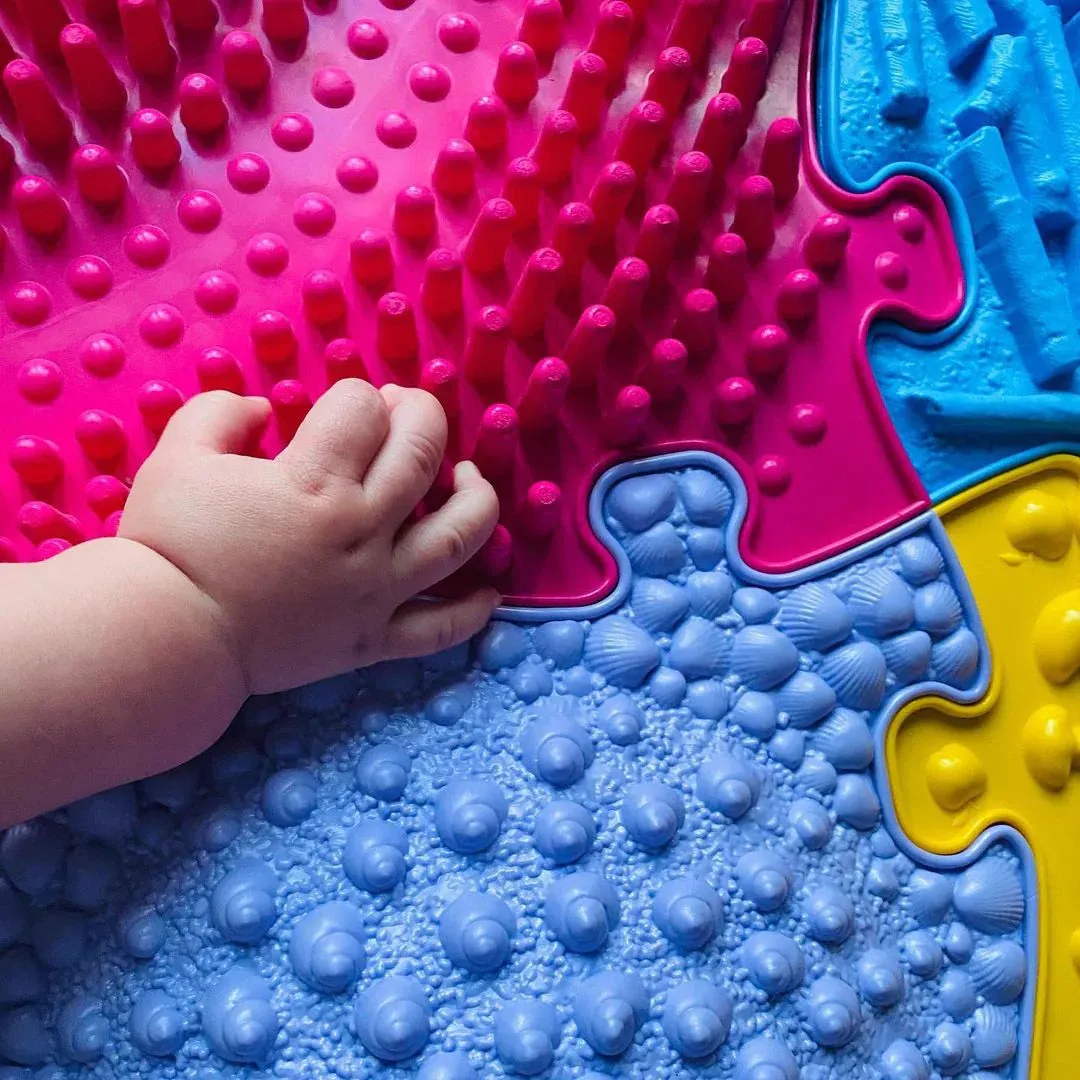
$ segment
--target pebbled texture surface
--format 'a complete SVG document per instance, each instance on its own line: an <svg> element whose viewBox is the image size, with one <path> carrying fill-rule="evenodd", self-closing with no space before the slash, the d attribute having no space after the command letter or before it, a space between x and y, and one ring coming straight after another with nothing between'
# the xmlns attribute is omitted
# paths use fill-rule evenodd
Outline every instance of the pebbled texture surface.
<svg viewBox="0 0 1080 1080"><path fill-rule="evenodd" d="M986 681L988 660L970 597L937 520L927 517L825 568L780 581L745 571L725 541L742 506L732 468L701 454L623 468L604 485L603 522L633 569L627 601L594 622L496 623L471 647L249 703L224 741L193 765L9 831L0 842L0 983L14 1006L0 1015L0 1054L29 1065L73 1058L86 1064L4 1077L242 1077L252 1060L273 1076L452 1077L535 1075L824 1080L828 1077L1024 1076L1032 915L1018 858L996 843L965 869L916 866L885 832L875 763L889 716L902 701L931 690L962 700Z"/></svg>
<svg viewBox="0 0 1080 1080"><path fill-rule="evenodd" d="M175 407L201 387L222 385L270 394L277 417L264 449L279 447L329 380L352 372L431 387L458 416L450 457L473 455L500 488L504 528L473 572L493 577L511 604L589 603L614 586L614 565L585 523L589 487L612 460L682 444L718 448L736 462L749 486L751 507L742 552L759 569L788 570L844 549L920 511L927 498L900 447L864 364L867 323L882 312L921 328L944 325L960 308L963 281L940 200L920 181L898 178L870 197L843 194L823 179L809 141L810 35L802 3L716 4L708 0L578 3L566 14L549 0L461 8L396 2L367 12L281 0L219 11L207 0L159 6L152 0L98 0L70 11L53 0L5 8L1 51L26 54L7 65L0 286L4 299L0 495L0 549L6 557L37 558L114 527L130 476Z"/></svg>

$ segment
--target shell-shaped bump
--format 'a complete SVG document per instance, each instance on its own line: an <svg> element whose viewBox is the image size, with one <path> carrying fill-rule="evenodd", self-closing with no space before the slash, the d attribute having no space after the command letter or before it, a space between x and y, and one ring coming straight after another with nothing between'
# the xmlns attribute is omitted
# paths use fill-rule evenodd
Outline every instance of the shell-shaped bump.
<svg viewBox="0 0 1080 1080"><path fill-rule="evenodd" d="M652 634L671 631L678 625L688 612L690 604L689 597L683 588L662 578L641 577L635 580L631 593L631 605L634 621Z"/></svg>
<svg viewBox="0 0 1080 1080"><path fill-rule="evenodd" d="M663 473L653 473L627 478L615 484L606 498L605 513L626 530L637 533L644 531L668 517L674 508L676 497L676 487L670 475Z"/></svg>
<svg viewBox="0 0 1080 1080"><path fill-rule="evenodd" d="M977 636L968 627L961 627L942 640L932 646L930 662L930 673L933 678L948 685L963 689L969 687L975 679L979 664L979 646Z"/></svg>
<svg viewBox="0 0 1080 1080"><path fill-rule="evenodd" d="M514 667L529 655L529 642L525 631L516 624L503 621L492 621L480 639L477 649L477 658L481 668L488 672L496 672L504 668Z"/></svg>
<svg viewBox="0 0 1080 1080"><path fill-rule="evenodd" d="M653 901L652 912L653 921L662 934L680 951L687 952L702 949L710 943L723 927L723 902L718 892L703 879L692 876L686 876L667 881L658 891Z"/></svg>
<svg viewBox="0 0 1080 1080"><path fill-rule="evenodd" d="M983 1005L976 1009L973 1018L972 1045L972 1056L975 1064L984 1068L999 1068L1007 1064L1015 1057L1018 1047L1018 1034L1015 1010L992 1005Z"/></svg>
<svg viewBox="0 0 1080 1080"><path fill-rule="evenodd" d="M71 837L66 829L47 818L36 818L28 822L15 825L7 829L0 838L0 867L14 886L23 893L32 897L44 893L60 874Z"/></svg>
<svg viewBox="0 0 1080 1080"><path fill-rule="evenodd" d="M390 802L399 800L404 793L412 767L412 759L402 747L392 743L384 743L365 750L359 758L355 771L357 787L364 794L378 801Z"/></svg>
<svg viewBox="0 0 1080 1080"><path fill-rule="evenodd" d="M911 630L880 642L879 646L885 658L887 667L900 685L907 685L923 677L926 673L930 663L932 642L928 634L921 630Z"/></svg>
<svg viewBox="0 0 1080 1080"><path fill-rule="evenodd" d="M568 800L554 800L541 809L536 819L533 835L534 845L541 855L559 865L565 865L578 861L591 850L596 836L596 826L594 818L584 806Z"/></svg>
<svg viewBox="0 0 1080 1080"><path fill-rule="evenodd" d="M745 686L752 690L770 690L789 678L798 669L799 653L791 640L771 625L749 625L738 631L733 640L730 662L732 670L737 674Z"/></svg>
<svg viewBox="0 0 1080 1080"><path fill-rule="evenodd" d="M726 539L724 531L718 528L691 526L687 532L685 540L686 549L696 569L708 571L718 567L726 552Z"/></svg>
<svg viewBox="0 0 1080 1080"><path fill-rule="evenodd" d="M673 789L654 780L633 784L625 792L620 811L620 820L632 840L646 850L655 851L662 849L672 842L685 819L685 808L682 797Z"/></svg>
<svg viewBox="0 0 1080 1080"><path fill-rule="evenodd" d="M341 901L331 901L320 905L303 915L294 926L289 944L289 956L294 972L306 985L322 993L340 993L353 985L363 970L366 957L364 920L358 908Z"/></svg>
<svg viewBox="0 0 1080 1080"><path fill-rule="evenodd" d="M108 1039L109 1027L102 1013L100 1001L84 996L78 996L63 1007L58 1016L56 1026L60 1049L65 1057L81 1064L92 1064L102 1056Z"/></svg>
<svg viewBox="0 0 1080 1080"><path fill-rule="evenodd" d="M726 991L712 983L702 979L693 979L673 987L668 991L662 1018L663 1031L670 1045L682 1058L693 1061L707 1058L723 1044L730 1030L733 1012L732 1002Z"/></svg>
<svg viewBox="0 0 1080 1080"><path fill-rule="evenodd" d="M854 578L848 597L848 607L852 614L855 628L864 635L877 639L885 638L905 631L912 625L915 617L913 597L909 588L897 573L887 568L878 566L869 568Z"/></svg>
<svg viewBox="0 0 1080 1080"><path fill-rule="evenodd" d="M946 970L940 981L938 992L938 1001L941 1007L948 1016L957 1021L967 1020L973 1013L977 1003L976 989L972 979L963 969L953 967Z"/></svg>
<svg viewBox="0 0 1080 1080"><path fill-rule="evenodd" d="M354 1012L354 1018L357 1035L364 1046L374 1057L387 1062L397 1062L407 1060L421 1051L430 1038L430 1007L423 985L415 978L403 976L391 976L376 983L358 997Z"/></svg>
<svg viewBox="0 0 1080 1080"><path fill-rule="evenodd" d="M253 858L244 858L217 883L210 896L210 921L225 940L239 944L251 944L261 939L269 930L277 918L276 896L279 882L275 873L264 861Z"/></svg>
<svg viewBox="0 0 1080 1080"><path fill-rule="evenodd" d="M813 746L839 771L862 771L872 763L874 756L873 737L867 723L860 713L844 708L838 708L816 730L813 737Z"/></svg>
<svg viewBox="0 0 1080 1080"><path fill-rule="evenodd" d="M761 848L744 853L736 865L735 876L741 891L757 910L767 913L779 910L787 903L793 884L792 872L786 861L776 852Z"/></svg>
<svg viewBox="0 0 1080 1080"><path fill-rule="evenodd" d="M425 717L434 724L444 727L451 727L464 717L472 701L471 688L466 684L459 685L441 689L432 694L427 701L424 712Z"/></svg>
<svg viewBox="0 0 1080 1080"><path fill-rule="evenodd" d="M210 795L196 803L185 819L184 828L192 848L213 853L224 850L238 835L241 827L239 815L234 807L223 799Z"/></svg>
<svg viewBox="0 0 1080 1080"><path fill-rule="evenodd" d="M1001 935L1010 933L1018 928L1024 916L1024 892L1018 872L1012 863L1002 858L989 857L983 859L966 869L956 880L953 893L953 902L957 912L967 925L976 931L989 934Z"/></svg>
<svg viewBox="0 0 1080 1080"><path fill-rule="evenodd" d="M440 1051L426 1058L421 1065L416 1075L416 1080L479 1080L479 1075L466 1054L459 1052L444 1052Z"/></svg>
<svg viewBox="0 0 1080 1080"><path fill-rule="evenodd" d="M916 625L928 633L935 640L946 637L960 627L963 617L962 607L959 598L950 584L944 580L936 580L916 591L914 598L914 605Z"/></svg>
<svg viewBox="0 0 1080 1080"><path fill-rule="evenodd" d="M864 773L845 773L838 778L833 798L833 807L839 821L861 831L869 831L876 826L880 818L881 809L880 802L869 776Z"/></svg>
<svg viewBox="0 0 1080 1080"><path fill-rule="evenodd" d="M273 1050L279 1028L279 1020L271 1002L271 990L266 981L250 968L238 965L226 971L204 997L202 1009L203 1029L208 1043L213 1051L228 1062L258 1064L267 1060Z"/></svg>
<svg viewBox="0 0 1080 1080"><path fill-rule="evenodd" d="M186 1036L184 1019L172 997L160 990L147 990L138 996L132 1008L129 1023L129 1030L132 1043L144 1054L156 1057L168 1057L176 1053L184 1043Z"/></svg>
<svg viewBox="0 0 1080 1080"><path fill-rule="evenodd" d="M663 577L678 573L682 568L686 558L682 542L674 526L667 520L652 526L642 533L628 536L623 543L632 567L636 574L652 577Z"/></svg>
<svg viewBox="0 0 1080 1080"><path fill-rule="evenodd" d="M538 778L558 788L565 788L581 780L595 756L594 746L586 730L573 717L563 714L553 714L534 719L526 725L520 736L522 763Z"/></svg>
<svg viewBox="0 0 1080 1080"><path fill-rule="evenodd" d="M120 940L128 954L134 958L143 960L153 958L164 943L166 928L164 920L152 907L140 907L125 913L120 919Z"/></svg>
<svg viewBox="0 0 1080 1080"><path fill-rule="evenodd" d="M822 804L808 797L804 797L795 800L792 804L789 813L789 822L803 844L808 850L815 851L822 850L833 835L833 823L828 811Z"/></svg>
<svg viewBox="0 0 1080 1080"><path fill-rule="evenodd" d="M920 927L939 926L944 920L952 902L953 882L951 878L938 872L922 868L916 868L910 876L906 889L906 905Z"/></svg>
<svg viewBox="0 0 1080 1080"><path fill-rule="evenodd" d="M562 1029L556 1010L545 1002L535 999L520 999L509 1003L499 1012L495 1022L495 1050L504 1067L510 1072L525 1076L538 1075L551 1067L562 1038Z"/></svg>
<svg viewBox="0 0 1080 1080"><path fill-rule="evenodd" d="M750 1040L741 1047L736 1058L733 1080L799 1080L800 1071L797 1061L785 1044L776 1039L765 1036L759 1036Z"/></svg>
<svg viewBox="0 0 1080 1080"><path fill-rule="evenodd" d="M716 675L723 675L727 670L732 651L732 641L726 633L710 620L694 615L688 619L674 632L666 663L680 672L688 679L704 679Z"/></svg>
<svg viewBox="0 0 1080 1080"><path fill-rule="evenodd" d="M451 963L477 974L490 974L501 968L509 959L516 930L516 920L510 908L500 899L488 893L464 893L455 899L444 911L439 921L439 938Z"/></svg>
<svg viewBox="0 0 1080 1080"><path fill-rule="evenodd" d="M624 694L616 694L603 703L597 713L600 724L612 742L618 746L629 746L639 741L645 718L641 710L633 700Z"/></svg>
<svg viewBox="0 0 1080 1080"><path fill-rule="evenodd" d="M26 945L17 945L0 953L0 1006L28 1003L42 998L46 991L46 974L41 962L32 949Z"/></svg>
<svg viewBox="0 0 1080 1080"><path fill-rule="evenodd" d="M820 675L835 691L840 704L855 709L875 709L880 705L884 697L887 673L885 658L880 649L870 641L858 641L844 645L825 656L820 667Z"/></svg>
<svg viewBox="0 0 1080 1080"><path fill-rule="evenodd" d="M823 651L844 641L849 635L853 625L851 613L839 597L827 586L811 581L795 589L781 602L778 623L785 635L801 649Z"/></svg>
<svg viewBox="0 0 1080 1080"><path fill-rule="evenodd" d="M908 932L902 940L902 951L910 972L920 978L932 978L938 974L943 964L943 952L940 945L931 933L923 929Z"/></svg>
<svg viewBox="0 0 1080 1080"><path fill-rule="evenodd" d="M969 964L969 970L977 989L990 1004L1001 1006L1009 1005L1018 1000L1025 986L1027 969L1027 961L1023 950L1017 942L1010 940L997 940L977 948Z"/></svg>
<svg viewBox="0 0 1080 1080"><path fill-rule="evenodd" d="M291 768L277 771L268 778L262 791L261 804L265 816L270 823L283 828L298 825L312 813L318 801L318 784L313 774L307 770Z"/></svg>
<svg viewBox="0 0 1080 1080"><path fill-rule="evenodd" d="M582 656L585 639L585 632L580 622L569 620L561 620L541 624L534 632L534 646L537 652L543 659L551 661L557 669L568 669L579 663Z"/></svg>
<svg viewBox="0 0 1080 1080"><path fill-rule="evenodd" d="M857 974L859 991L864 1000L877 1009L888 1009L899 1003L904 995L904 979L899 956L891 950L875 948L868 950L860 956L857 965Z"/></svg>
<svg viewBox="0 0 1080 1080"><path fill-rule="evenodd" d="M947 1077L957 1076L966 1070L972 1058L971 1038L965 1026L957 1023L941 1022L935 1029L930 1041L929 1052L932 1063L940 1074Z"/></svg>
<svg viewBox="0 0 1080 1080"><path fill-rule="evenodd" d="M616 1057L629 1048L638 1029L648 1016L649 998L642 981L635 975L605 970L579 983L574 999L574 1017L579 1033L595 1052L606 1057Z"/></svg>
<svg viewBox="0 0 1080 1080"><path fill-rule="evenodd" d="M724 751L720 751L709 758L699 767L697 774L696 795L709 810L719 811L732 820L737 820L746 814L756 803L760 794L762 781L760 772L753 764Z"/></svg>
<svg viewBox="0 0 1080 1080"><path fill-rule="evenodd" d="M817 887L809 896L805 904L808 932L817 941L830 946L838 946L849 938L855 927L855 913L851 899L836 887L830 884L824 884Z"/></svg>
<svg viewBox="0 0 1080 1080"><path fill-rule="evenodd" d="M696 524L710 526L723 526L732 511L733 499L730 486L712 472L704 469L688 469L678 474L677 481L683 507L688 519Z"/></svg>
<svg viewBox="0 0 1080 1080"><path fill-rule="evenodd" d="M848 1044L857 1034L861 1019L860 1007L856 994L848 984L833 976L822 976L810 986L807 1018L810 1035L820 1046L831 1049L837 1049Z"/></svg>
<svg viewBox="0 0 1080 1080"><path fill-rule="evenodd" d="M461 854L475 854L487 850L495 843L508 812L508 805L502 791L494 782L480 779L457 779L449 782L435 797L435 824L441 840L448 848Z"/></svg>
<svg viewBox="0 0 1080 1080"><path fill-rule="evenodd" d="M612 885L601 875L590 872L577 872L555 880L548 890L545 903L545 919L547 926L568 951L587 954L600 950L619 921L620 907L618 896Z"/></svg>
<svg viewBox="0 0 1080 1080"><path fill-rule="evenodd" d="M23 1005L0 1014L0 1057L15 1065L32 1066L42 1065L54 1051L52 1034L40 1012L33 1005ZM43 1069L32 1075L38 1080L45 1080L54 1074L55 1070ZM10 1071L17 1080L22 1080L31 1075L25 1070L12 1067Z"/></svg>
<svg viewBox="0 0 1080 1080"><path fill-rule="evenodd" d="M653 638L643 629L622 616L610 616L600 620L591 627L585 644L584 659L586 666L603 676L609 684L622 689L634 689L641 686L650 673L659 665L661 658L660 650Z"/></svg>
<svg viewBox="0 0 1080 1080"><path fill-rule="evenodd" d="M896 1039L887 1046L881 1057L882 1074L885 1080L929 1080L930 1076L929 1068L922 1054L914 1044L906 1040Z"/></svg>
<svg viewBox="0 0 1080 1080"><path fill-rule="evenodd" d="M709 720L718 720L728 711L730 694L727 687L716 678L695 681L689 685L685 700L694 716Z"/></svg>
<svg viewBox="0 0 1080 1080"><path fill-rule="evenodd" d="M776 693L777 703L781 712L787 715L792 726L801 729L809 728L827 716L836 705L836 693L817 673L806 671L796 671L788 681L784 683Z"/></svg>
<svg viewBox="0 0 1080 1080"><path fill-rule="evenodd" d="M788 993L796 988L802 983L805 973L805 962L801 948L793 938L775 931L759 931L748 938L742 949L743 961L755 986L774 997Z"/></svg>
<svg viewBox="0 0 1080 1080"><path fill-rule="evenodd" d="M358 888L371 893L391 892L404 878L407 870L408 836L400 826L380 819L362 821L349 832L342 858L342 865L345 875Z"/></svg>
<svg viewBox="0 0 1080 1080"><path fill-rule="evenodd" d="M926 535L917 535L903 540L896 549L902 575L909 584L916 587L926 585L941 575L944 570L944 559L938 547Z"/></svg>
<svg viewBox="0 0 1080 1080"><path fill-rule="evenodd" d="M747 624L764 624L770 622L779 610L779 601L771 591L755 587L742 587L737 590L732 599L732 606Z"/></svg>
<svg viewBox="0 0 1080 1080"><path fill-rule="evenodd" d="M733 580L726 572L718 570L710 571L695 571L688 576L684 589L691 609L695 614L707 619L713 619L725 613L730 607L734 590Z"/></svg>
<svg viewBox="0 0 1080 1080"><path fill-rule="evenodd" d="M740 727L748 734L761 740L767 740L775 733L777 724L776 705L769 695L756 691L746 691L735 704L729 715L729 719Z"/></svg>

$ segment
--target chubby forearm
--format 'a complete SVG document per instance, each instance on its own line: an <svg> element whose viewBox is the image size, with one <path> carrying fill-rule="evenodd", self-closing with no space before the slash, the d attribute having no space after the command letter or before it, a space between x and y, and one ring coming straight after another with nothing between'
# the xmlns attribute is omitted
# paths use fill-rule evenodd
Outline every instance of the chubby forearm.
<svg viewBox="0 0 1080 1080"><path fill-rule="evenodd" d="M111 786L153 774L190 758L213 741L243 702L247 689L215 603L161 555L134 541L112 538L87 542L43 563L0 565L0 827Z"/></svg>

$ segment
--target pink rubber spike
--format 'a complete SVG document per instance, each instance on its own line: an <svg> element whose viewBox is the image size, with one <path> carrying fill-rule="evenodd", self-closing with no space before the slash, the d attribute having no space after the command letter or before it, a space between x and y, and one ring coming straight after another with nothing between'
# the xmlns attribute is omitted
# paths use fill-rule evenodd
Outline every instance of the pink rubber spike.
<svg viewBox="0 0 1080 1080"><path fill-rule="evenodd" d="M502 270L506 251L512 239L515 216L514 204L504 198L494 198L485 203L463 245L462 256L465 265L475 274L489 274Z"/></svg>
<svg viewBox="0 0 1080 1080"><path fill-rule="evenodd" d="M562 107L575 116L582 134L591 134L598 129L606 101L606 91L608 80L608 66L602 56L592 52L584 52L575 59L571 69L563 101Z"/></svg>

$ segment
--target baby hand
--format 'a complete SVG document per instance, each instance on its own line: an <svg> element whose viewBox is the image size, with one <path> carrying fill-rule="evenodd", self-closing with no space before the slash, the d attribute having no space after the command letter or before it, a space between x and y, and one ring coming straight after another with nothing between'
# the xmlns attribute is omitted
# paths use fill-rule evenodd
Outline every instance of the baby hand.
<svg viewBox="0 0 1080 1080"><path fill-rule="evenodd" d="M500 600L495 590L483 588L456 600L434 603L413 599L463 565L485 543L496 523L499 503L491 486L468 461L456 465L453 495L440 509L414 521L410 514L432 486L447 443L446 419L438 402L426 392L389 385L377 390L361 380L344 380L331 387L315 404L286 449L273 461L243 455L255 444L270 414L268 401L217 391L197 395L171 419L158 445L138 473L121 519L119 535L148 547L172 563L213 603L225 646L238 663L248 692L262 695L391 658L426 654L456 645L481 629Z"/></svg>

